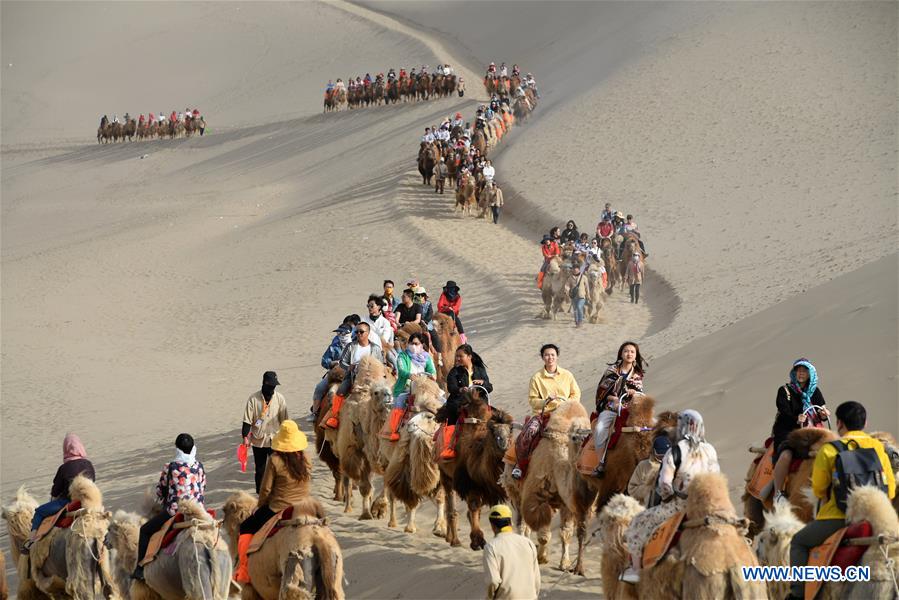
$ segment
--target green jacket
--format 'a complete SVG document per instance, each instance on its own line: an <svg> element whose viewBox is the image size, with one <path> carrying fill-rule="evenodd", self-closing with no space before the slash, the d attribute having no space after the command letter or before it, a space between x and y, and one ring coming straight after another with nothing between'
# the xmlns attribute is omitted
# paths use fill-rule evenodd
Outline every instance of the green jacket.
<svg viewBox="0 0 899 600"><path fill-rule="evenodd" d="M393 392L395 397L407 390L408 385L411 372L411 357L406 351L402 351L397 356L396 362L397 376L397 380ZM432 359L429 355L425 365L425 372L436 377L436 370Z"/></svg>

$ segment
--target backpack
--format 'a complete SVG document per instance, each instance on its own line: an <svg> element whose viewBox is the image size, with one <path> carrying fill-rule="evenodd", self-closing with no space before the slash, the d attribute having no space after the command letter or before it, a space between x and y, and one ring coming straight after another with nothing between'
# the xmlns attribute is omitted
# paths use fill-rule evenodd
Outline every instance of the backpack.
<svg viewBox="0 0 899 600"><path fill-rule="evenodd" d="M832 480L832 494L840 511L845 512L847 507L847 499L852 489L861 486L873 486L887 493L888 489L883 476L883 467L878 454L874 448L861 448L855 440L844 441L838 440L829 443L836 448L838 453L834 462L834 470ZM851 448L849 444L854 444L855 448Z"/></svg>

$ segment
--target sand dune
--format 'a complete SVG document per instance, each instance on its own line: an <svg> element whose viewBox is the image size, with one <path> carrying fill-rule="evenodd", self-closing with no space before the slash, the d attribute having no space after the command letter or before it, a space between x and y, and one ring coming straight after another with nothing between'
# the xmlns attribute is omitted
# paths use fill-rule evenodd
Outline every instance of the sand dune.
<svg viewBox="0 0 899 600"><path fill-rule="evenodd" d="M5 499L23 481L42 497L59 459L59 441L68 429L82 434L112 508L133 507L164 461L177 431L193 431L210 474L210 503L251 485L251 476L237 474L233 455L243 404L264 370L277 370L293 416L304 416L330 331L388 276L399 282L414 274L434 295L448 278L462 285L466 331L489 365L496 403L522 417L528 377L540 366L537 350L547 340L562 345L562 364L576 372L588 404L597 377L623 338L641 339L652 361L646 383L666 407L697 406L707 417L710 440L718 447L735 492L744 472L746 445L759 442L773 419L772 396L793 358L804 354L817 363L829 405L851 397L867 402L877 426L897 433L896 16L893 3L389 3L337 4L190 3L173 12L151 3L75 4L2 3L2 42L2 339L0 495ZM474 97L321 115L321 91L328 78L414 64L436 64L438 58L468 73L470 91L485 62L506 60L536 73L544 97L531 124L515 129L499 149L497 167L508 203L500 225L453 216L450 196L434 196L417 178L414 160L421 129L457 110L473 115ZM605 323L575 331L567 314L555 323L535 319L540 303L532 280L540 261L536 243L543 230L570 217L589 231L605 200L635 213L651 254L642 305L611 296ZM329 504L347 559L350 597L472 597L480 594L480 554L447 546L429 534L429 509L421 512L416 537L386 531L383 522L359 523ZM197 105L210 119L210 136L99 147L91 140L100 114L174 109ZM543 570L552 598L599 594L595 548L589 550L587 581ZM331 479L318 465L316 493L327 498Z"/></svg>

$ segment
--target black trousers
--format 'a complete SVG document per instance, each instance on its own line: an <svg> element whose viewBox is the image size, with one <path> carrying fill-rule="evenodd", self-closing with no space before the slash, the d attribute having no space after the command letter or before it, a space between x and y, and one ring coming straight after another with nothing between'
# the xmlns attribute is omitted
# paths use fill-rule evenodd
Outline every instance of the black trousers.
<svg viewBox="0 0 899 600"><path fill-rule="evenodd" d="M492 206L493 223L497 225L501 210L499 206Z"/></svg>
<svg viewBox="0 0 899 600"><path fill-rule="evenodd" d="M239 531L240 534L253 534L260 530L267 521L273 517L276 513L270 509L267 505L262 505L249 517L240 524Z"/></svg>
<svg viewBox="0 0 899 600"><path fill-rule="evenodd" d="M630 298L632 303L638 303L639 299L640 291L641 284L637 283L633 283L635 284L630 284Z"/></svg>
<svg viewBox="0 0 899 600"><path fill-rule="evenodd" d="M150 537L155 533L160 530L164 523L172 517L166 511L162 511L161 513L153 517L140 527L137 559L138 565L145 556L148 548Z"/></svg>
<svg viewBox="0 0 899 600"><path fill-rule="evenodd" d="M272 452L271 448L265 447L267 448L252 446L255 469L255 482L256 492L258 495L268 458Z"/></svg>

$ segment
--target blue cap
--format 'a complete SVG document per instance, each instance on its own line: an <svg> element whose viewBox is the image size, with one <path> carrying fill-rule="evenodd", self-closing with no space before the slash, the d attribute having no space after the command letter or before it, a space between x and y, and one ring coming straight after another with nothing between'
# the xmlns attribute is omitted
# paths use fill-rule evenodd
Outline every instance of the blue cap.
<svg viewBox="0 0 899 600"><path fill-rule="evenodd" d="M671 445L670 439L665 435L660 435L654 439L653 444L653 452L657 455L663 455L670 449Z"/></svg>

